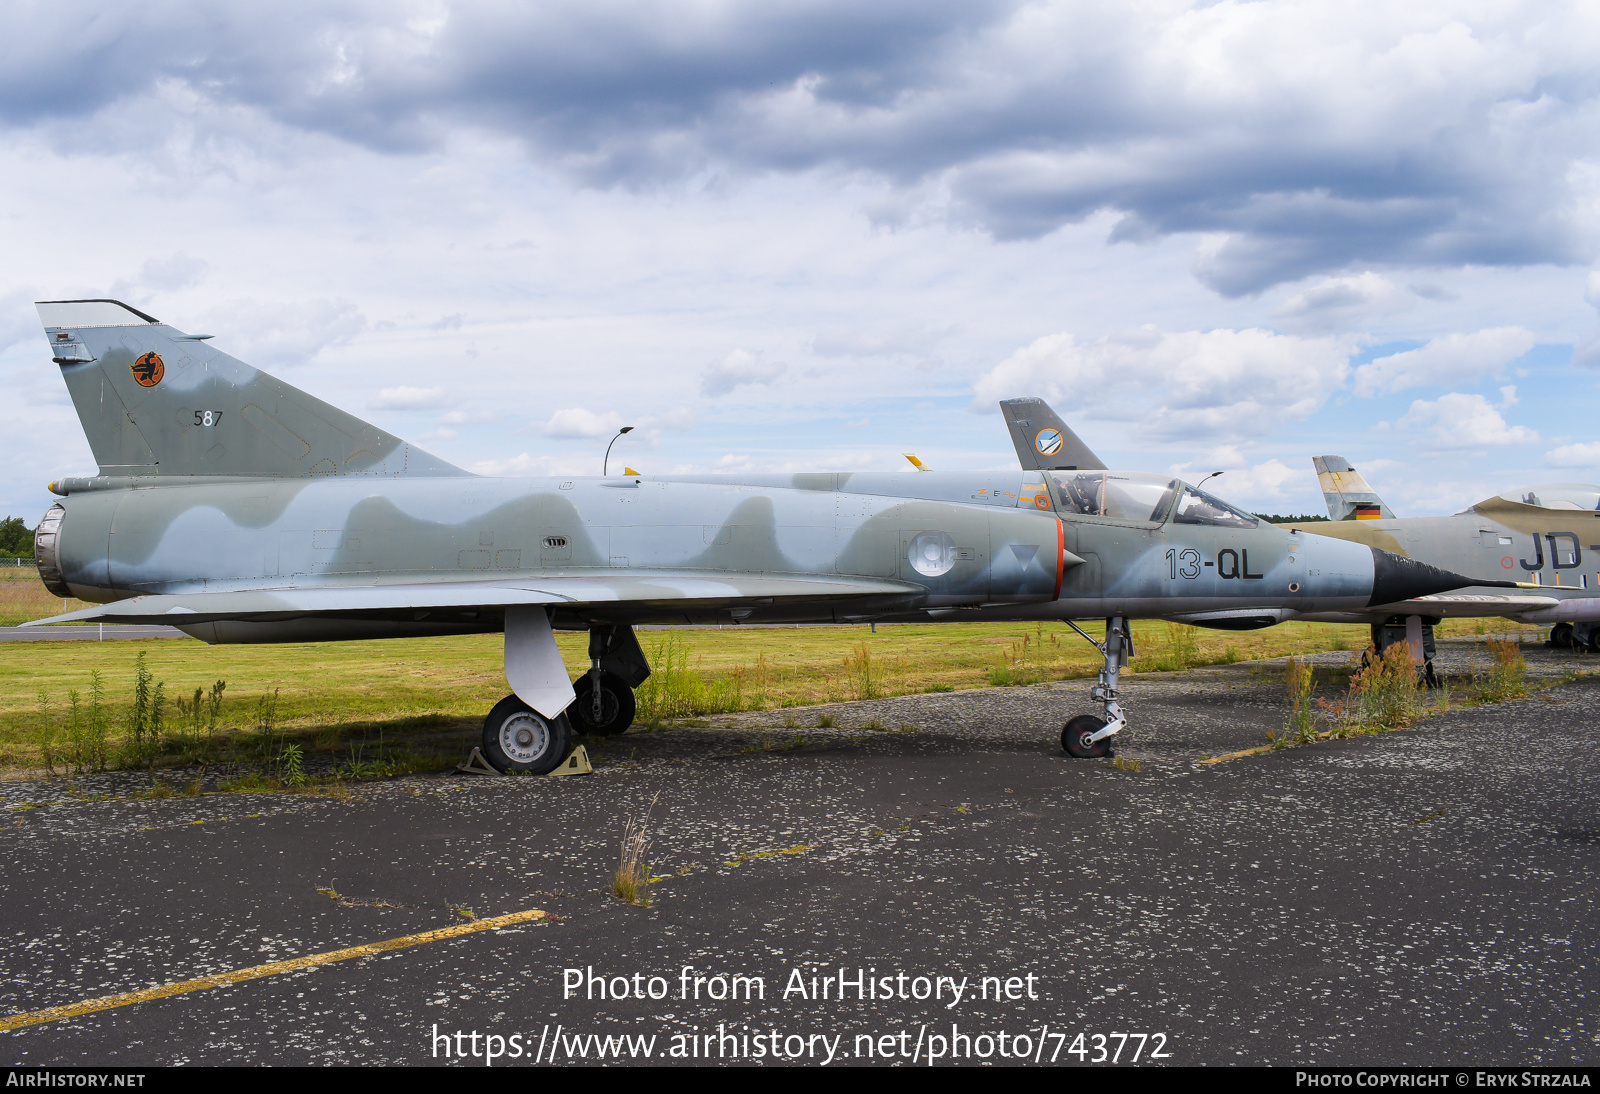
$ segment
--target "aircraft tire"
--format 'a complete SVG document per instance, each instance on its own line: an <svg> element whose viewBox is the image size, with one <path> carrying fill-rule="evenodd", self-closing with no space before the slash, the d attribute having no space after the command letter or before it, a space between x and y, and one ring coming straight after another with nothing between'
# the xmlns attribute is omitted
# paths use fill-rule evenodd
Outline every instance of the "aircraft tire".
<svg viewBox="0 0 1600 1094"><path fill-rule="evenodd" d="M1552 645L1557 648L1566 649L1574 648L1574 629L1570 623L1560 623L1553 627L1550 640Z"/></svg>
<svg viewBox="0 0 1600 1094"><path fill-rule="evenodd" d="M581 735L610 736L622 735L631 726L636 714L636 699L633 691L611 674L602 677L602 718L599 724L593 723L593 685L591 676L586 674L573 684L577 699L567 709L567 716L577 734Z"/></svg>
<svg viewBox="0 0 1600 1094"><path fill-rule="evenodd" d="M1063 727L1061 740L1063 749L1073 758L1100 758L1112 755L1111 738L1106 738L1090 743L1087 738L1107 725L1104 718L1093 715L1082 715L1069 720Z"/></svg>
<svg viewBox="0 0 1600 1094"><path fill-rule="evenodd" d="M544 718L513 693L497 703L486 719L482 737L482 752L492 766L504 773L546 774L561 764L571 752L573 733L565 713L553 719Z"/></svg>
<svg viewBox="0 0 1600 1094"><path fill-rule="evenodd" d="M1588 648L1591 653L1600 653L1600 626L1596 626L1590 630L1588 641Z"/></svg>

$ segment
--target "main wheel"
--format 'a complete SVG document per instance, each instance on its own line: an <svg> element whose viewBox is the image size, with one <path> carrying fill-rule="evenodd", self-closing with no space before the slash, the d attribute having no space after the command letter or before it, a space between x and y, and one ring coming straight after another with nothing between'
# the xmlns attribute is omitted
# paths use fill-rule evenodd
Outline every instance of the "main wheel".
<svg viewBox="0 0 1600 1094"><path fill-rule="evenodd" d="M1569 623L1559 623L1553 627L1550 640L1552 645L1558 648L1567 649L1574 648L1574 627Z"/></svg>
<svg viewBox="0 0 1600 1094"><path fill-rule="evenodd" d="M492 766L505 773L545 774L553 770L565 760L571 748L572 734L570 723L564 714L553 719L546 719L513 694L500 701L491 711L484 724L482 751Z"/></svg>
<svg viewBox="0 0 1600 1094"><path fill-rule="evenodd" d="M1101 758L1112 754L1110 737L1091 742L1089 738L1107 725L1105 719L1092 715L1081 715L1068 721L1062 731L1062 747L1073 758Z"/></svg>
<svg viewBox="0 0 1600 1094"><path fill-rule="evenodd" d="M636 702L634 692L612 674L602 675L600 689L601 707L600 718L596 720L594 710L594 688L592 674L585 674L574 685L576 699L567 709L567 715L577 733L581 735L612 736L622 734L630 727L636 712Z"/></svg>

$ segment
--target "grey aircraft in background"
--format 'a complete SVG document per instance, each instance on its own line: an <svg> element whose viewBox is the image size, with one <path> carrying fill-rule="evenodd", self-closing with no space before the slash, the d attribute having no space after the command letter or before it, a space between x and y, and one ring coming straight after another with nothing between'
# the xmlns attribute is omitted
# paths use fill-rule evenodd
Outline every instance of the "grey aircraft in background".
<svg viewBox="0 0 1600 1094"><path fill-rule="evenodd" d="M574 734L625 731L649 667L631 628L640 624L969 620L1108 620L1101 679L1092 692L1105 714L1076 717L1063 728L1062 745L1074 756L1104 755L1126 723L1118 699L1118 674L1133 650L1126 620L1146 616L1241 627L1316 612L1396 611L1404 601L1462 585L1465 579L1383 550L1270 526L1170 476L1089 468L1011 472L501 479L472 475L172 327L114 300L40 302L47 338L100 468L96 475L51 483L60 500L41 519L35 541L38 570L50 591L97 605L50 619L171 624L206 642L285 642L502 632L509 694L485 719L482 750L499 770L547 772L566 759ZM554 629L588 630L591 667L574 685L555 645ZM1029 443L1044 456L1054 442L1037 432Z"/></svg>
<svg viewBox="0 0 1600 1094"><path fill-rule="evenodd" d="M1429 658L1433 652L1432 627L1443 617L1465 615L1498 616L1552 627L1551 641L1562 648L1582 643L1600 653L1600 484L1546 483L1490 497L1453 516L1397 518L1354 467L1340 455L1312 457L1331 521L1285 525L1292 529L1367 544L1457 572L1490 587L1510 578L1523 584L1522 592L1508 594L1473 588L1422 597L1410 607L1416 610L1373 621L1374 644L1381 650L1407 629L1422 633Z"/></svg>

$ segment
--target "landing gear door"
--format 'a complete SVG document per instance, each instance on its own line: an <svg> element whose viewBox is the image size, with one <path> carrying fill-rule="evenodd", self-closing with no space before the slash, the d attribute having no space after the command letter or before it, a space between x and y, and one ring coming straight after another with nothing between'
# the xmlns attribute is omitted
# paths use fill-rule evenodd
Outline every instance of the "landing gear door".
<svg viewBox="0 0 1600 1094"><path fill-rule="evenodd" d="M614 675L630 688L637 688L650 676L651 670L632 627L626 624L610 629L610 633L604 636L604 652L600 658L601 669L606 673Z"/></svg>

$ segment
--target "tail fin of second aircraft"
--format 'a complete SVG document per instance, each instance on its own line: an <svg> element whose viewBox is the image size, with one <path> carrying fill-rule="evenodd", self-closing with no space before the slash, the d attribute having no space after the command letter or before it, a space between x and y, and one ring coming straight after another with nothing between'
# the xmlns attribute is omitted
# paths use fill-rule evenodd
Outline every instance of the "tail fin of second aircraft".
<svg viewBox="0 0 1600 1094"><path fill-rule="evenodd" d="M1393 518L1395 514L1387 507L1355 468L1340 455L1313 456L1313 462L1331 519L1337 521Z"/></svg>
<svg viewBox="0 0 1600 1094"><path fill-rule="evenodd" d="M306 477L325 475L462 475L466 472L204 343L205 336L189 335L115 300L40 301L36 308L103 477L214 476Z"/></svg>
<svg viewBox="0 0 1600 1094"><path fill-rule="evenodd" d="M1021 398L1000 401L1000 405L1023 470L1103 470L1107 467L1078 436L1072 432L1044 400L1036 398Z"/></svg>

